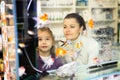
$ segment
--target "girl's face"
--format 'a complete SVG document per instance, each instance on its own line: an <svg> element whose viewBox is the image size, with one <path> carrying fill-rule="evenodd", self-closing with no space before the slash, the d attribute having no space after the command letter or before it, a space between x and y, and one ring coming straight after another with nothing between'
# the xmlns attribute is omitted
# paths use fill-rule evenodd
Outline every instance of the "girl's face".
<svg viewBox="0 0 120 80"><path fill-rule="evenodd" d="M65 36L67 40L76 40L80 34L80 33L82 29L82 27L80 28L79 24L76 20L75 18L70 18L68 19L64 19L64 23L63 24L64 26L63 31Z"/></svg>
<svg viewBox="0 0 120 80"><path fill-rule="evenodd" d="M38 46L40 51L46 53L50 53L50 50L53 45L53 41L51 35L46 31L41 31L41 29L38 33Z"/></svg>

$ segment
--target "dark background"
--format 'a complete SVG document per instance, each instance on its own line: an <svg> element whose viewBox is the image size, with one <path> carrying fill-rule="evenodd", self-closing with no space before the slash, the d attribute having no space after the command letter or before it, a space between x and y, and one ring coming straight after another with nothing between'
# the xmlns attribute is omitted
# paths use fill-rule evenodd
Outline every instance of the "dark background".
<svg viewBox="0 0 120 80"><path fill-rule="evenodd" d="M31 61L34 66L36 67L36 42L35 42L36 40L34 36L30 36L27 32L29 30L35 31L34 30L34 26L36 23L32 18L36 16L36 6L37 8L36 4L36 0L32 0L32 2L28 11L27 12L27 7L30 1L31 0L16 0L16 8L17 24L18 39L18 43L25 43L27 45L26 50L27 50L27 54L28 54ZM23 53L19 55L19 66L24 66L26 70L26 74L28 74L23 76L19 79L23 80L21 79L26 79L32 76L36 75L36 71L33 69L29 63L24 51L23 52Z"/></svg>

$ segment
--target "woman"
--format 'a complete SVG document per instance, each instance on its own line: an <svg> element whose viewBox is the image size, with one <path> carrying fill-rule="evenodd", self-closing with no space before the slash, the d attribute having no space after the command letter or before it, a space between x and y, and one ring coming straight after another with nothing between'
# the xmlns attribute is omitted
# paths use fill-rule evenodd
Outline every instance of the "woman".
<svg viewBox="0 0 120 80"><path fill-rule="evenodd" d="M66 41L61 47L67 51L67 54L63 56L65 64L67 63L68 64L71 62L77 62L77 64L82 65L89 65L98 63L98 57L99 49L99 45L96 40L91 37L90 37L86 35L84 35L85 30L86 32L86 27L84 19L78 14L76 13L70 13L72 14L67 14L69 15L65 16L63 23L63 30L66 40ZM60 69L58 69L58 71L63 68L60 67ZM73 66L75 66L74 69L76 66L74 63ZM63 73L66 74L67 76L67 73ZM73 72L72 70L71 72ZM59 73L58 74L59 76Z"/></svg>

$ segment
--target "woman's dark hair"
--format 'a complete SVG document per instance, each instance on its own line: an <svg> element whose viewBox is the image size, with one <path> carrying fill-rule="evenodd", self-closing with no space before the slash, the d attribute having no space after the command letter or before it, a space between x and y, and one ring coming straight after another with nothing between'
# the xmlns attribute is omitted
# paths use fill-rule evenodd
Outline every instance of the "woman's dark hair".
<svg viewBox="0 0 120 80"><path fill-rule="evenodd" d="M84 26L83 27L83 30L87 29L86 28L85 22L82 16L81 16L77 13L71 13L67 15L66 15L64 19L75 18L77 22L78 22L80 27Z"/></svg>

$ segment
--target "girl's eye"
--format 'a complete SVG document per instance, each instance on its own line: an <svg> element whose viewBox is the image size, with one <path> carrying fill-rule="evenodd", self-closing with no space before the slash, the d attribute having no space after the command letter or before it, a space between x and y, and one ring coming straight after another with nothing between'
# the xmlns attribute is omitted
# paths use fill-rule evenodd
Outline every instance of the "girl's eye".
<svg viewBox="0 0 120 80"><path fill-rule="evenodd" d="M50 40L50 38L45 39L48 40Z"/></svg>
<svg viewBox="0 0 120 80"><path fill-rule="evenodd" d="M75 26L70 26L71 28L75 28Z"/></svg>
<svg viewBox="0 0 120 80"><path fill-rule="evenodd" d="M40 41L43 39L39 38L37 39Z"/></svg>

